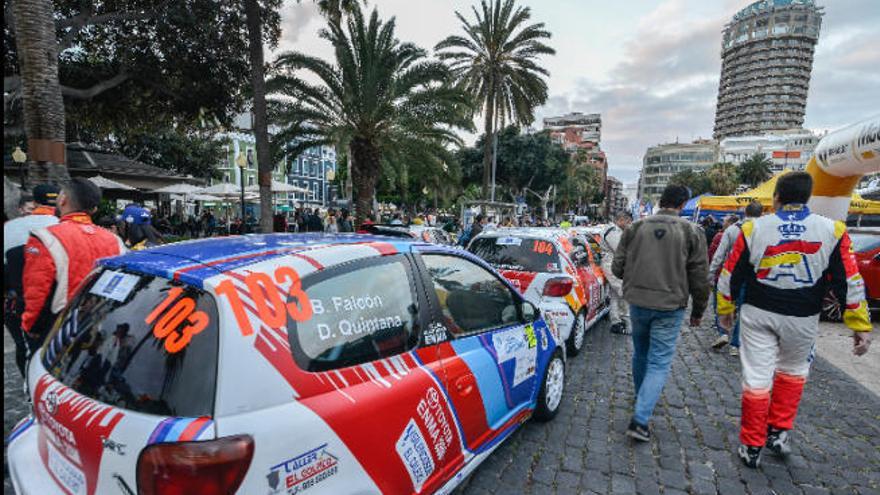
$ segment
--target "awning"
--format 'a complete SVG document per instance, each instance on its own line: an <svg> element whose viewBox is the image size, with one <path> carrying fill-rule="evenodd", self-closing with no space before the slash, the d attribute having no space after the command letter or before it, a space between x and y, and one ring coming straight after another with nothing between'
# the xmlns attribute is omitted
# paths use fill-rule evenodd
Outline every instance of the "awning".
<svg viewBox="0 0 880 495"><path fill-rule="evenodd" d="M105 190L109 189L122 190L138 190L135 188L112 180L107 178L100 175L97 175L89 178L90 181L100 188Z"/></svg>

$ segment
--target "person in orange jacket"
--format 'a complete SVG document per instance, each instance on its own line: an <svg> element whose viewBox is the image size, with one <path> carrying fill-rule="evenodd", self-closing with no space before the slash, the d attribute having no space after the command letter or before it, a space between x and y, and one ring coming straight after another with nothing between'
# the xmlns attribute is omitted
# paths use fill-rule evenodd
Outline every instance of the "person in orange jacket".
<svg viewBox="0 0 880 495"><path fill-rule="evenodd" d="M63 188L57 199L57 206L61 216L58 224L33 230L25 248L25 262L23 279L25 308L22 318L22 326L29 338L32 352L41 345L55 318L72 298L85 278L90 273L98 259L122 254L126 250L122 240L109 231L94 224L90 215L98 206L101 198L100 189L87 179L75 178Z"/></svg>

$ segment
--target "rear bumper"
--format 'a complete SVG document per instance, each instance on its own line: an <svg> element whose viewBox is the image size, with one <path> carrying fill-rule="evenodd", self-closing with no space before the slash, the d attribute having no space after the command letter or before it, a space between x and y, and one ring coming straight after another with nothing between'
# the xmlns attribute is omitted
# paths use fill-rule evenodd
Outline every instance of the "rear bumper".
<svg viewBox="0 0 880 495"><path fill-rule="evenodd" d="M542 312L547 323L555 328L562 341L568 340L575 321L575 316L568 304L564 299L560 298L556 300L544 298L539 302L538 306Z"/></svg>
<svg viewBox="0 0 880 495"><path fill-rule="evenodd" d="M16 494L21 495L32 494L65 495L64 491L57 485L45 467L39 455L37 439L38 435L36 423L16 436L9 445L7 449L7 460L10 478Z"/></svg>

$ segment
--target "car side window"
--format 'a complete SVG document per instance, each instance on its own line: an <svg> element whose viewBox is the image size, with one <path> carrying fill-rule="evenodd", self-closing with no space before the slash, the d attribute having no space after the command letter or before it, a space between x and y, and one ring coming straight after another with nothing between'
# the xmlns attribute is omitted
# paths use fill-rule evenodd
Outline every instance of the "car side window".
<svg viewBox="0 0 880 495"><path fill-rule="evenodd" d="M296 328L289 331L289 338L295 361L303 369L314 372L331 370L364 363L397 355L412 349L417 344L419 312L409 263L401 256L393 256L354 267L348 266L332 269L304 280L304 289L312 304L313 316L309 320L297 323Z"/></svg>
<svg viewBox="0 0 880 495"><path fill-rule="evenodd" d="M429 274L446 326L454 336L462 336L511 325L519 322L518 300L510 289L494 274L473 262L456 256L433 254L423 254L422 258Z"/></svg>

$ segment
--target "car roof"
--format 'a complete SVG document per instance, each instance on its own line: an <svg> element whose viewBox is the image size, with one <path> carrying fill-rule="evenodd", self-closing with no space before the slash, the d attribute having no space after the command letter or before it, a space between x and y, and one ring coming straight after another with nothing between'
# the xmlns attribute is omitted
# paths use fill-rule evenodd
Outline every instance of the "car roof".
<svg viewBox="0 0 880 495"><path fill-rule="evenodd" d="M505 228L481 232L477 237L516 237L531 238L556 241L560 238L565 237L569 237L569 233L560 228L546 227L539 228L526 227L522 228Z"/></svg>
<svg viewBox="0 0 880 495"><path fill-rule="evenodd" d="M169 244L140 251L132 251L120 256L100 260L100 265L115 269L123 269L180 281L202 288L205 280L228 271L241 269L262 262L286 256L291 256L308 261L316 271L357 259L409 252L416 246L426 245L426 243L395 237L358 234L285 234L279 233L221 237ZM345 247L361 247L362 249L349 249L345 256L333 257L332 251ZM314 260L320 256L320 263Z"/></svg>

